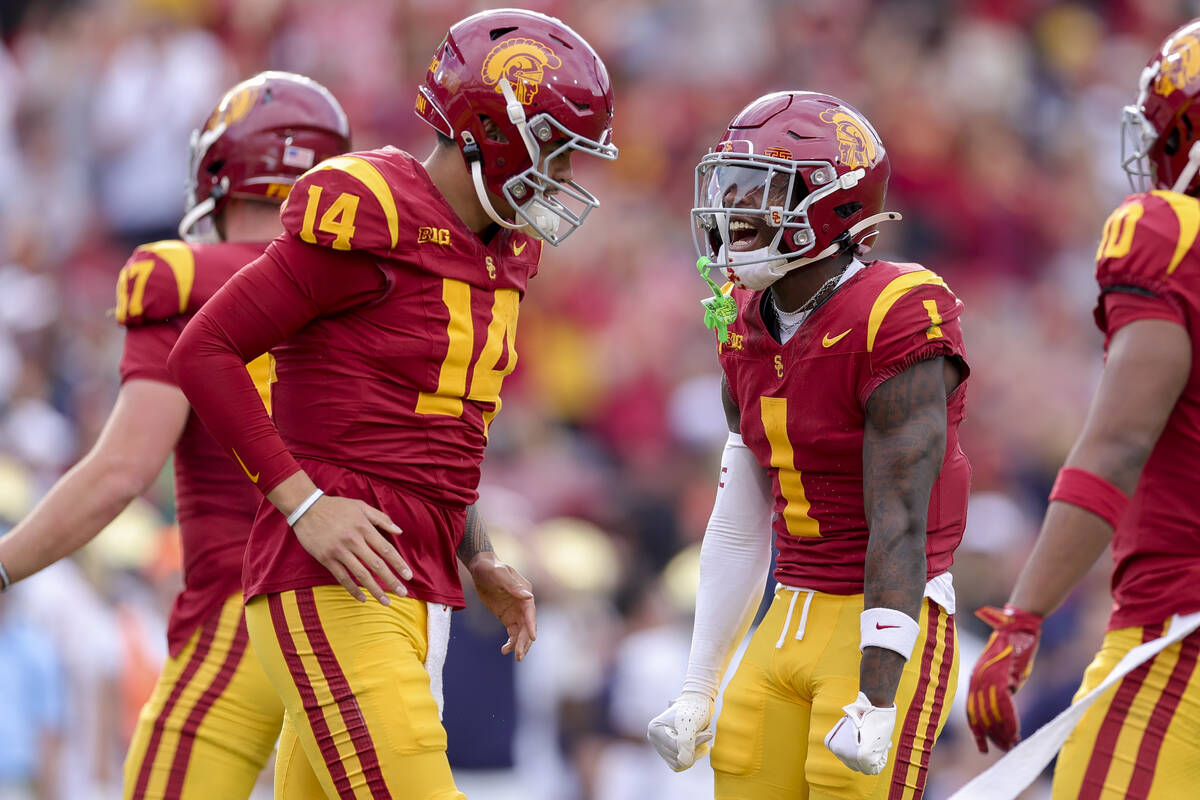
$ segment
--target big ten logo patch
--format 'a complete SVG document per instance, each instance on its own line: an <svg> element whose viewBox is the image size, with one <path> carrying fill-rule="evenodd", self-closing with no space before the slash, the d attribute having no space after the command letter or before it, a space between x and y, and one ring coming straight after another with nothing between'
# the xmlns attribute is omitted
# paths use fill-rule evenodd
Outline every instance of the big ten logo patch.
<svg viewBox="0 0 1200 800"><path fill-rule="evenodd" d="M444 246L450 245L451 241L450 230L443 228L437 228L429 226L422 226L418 228L418 234L417 243L420 244L428 242Z"/></svg>

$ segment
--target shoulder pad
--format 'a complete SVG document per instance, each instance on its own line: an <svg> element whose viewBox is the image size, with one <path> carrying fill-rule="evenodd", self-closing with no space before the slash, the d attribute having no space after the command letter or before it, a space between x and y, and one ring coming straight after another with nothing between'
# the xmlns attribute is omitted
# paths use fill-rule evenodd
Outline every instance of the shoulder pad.
<svg viewBox="0 0 1200 800"><path fill-rule="evenodd" d="M140 246L132 254L120 271L117 279L115 317L119 324L129 326L162 321L187 312L195 280L195 254L190 244L177 240L165 240Z"/></svg>
<svg viewBox="0 0 1200 800"><path fill-rule="evenodd" d="M297 181L281 211L284 230L305 242L338 250L361 250L386 253L397 247L400 237L400 222L396 198L383 170L386 166L385 154L371 152L330 158L311 169Z"/></svg>
<svg viewBox="0 0 1200 800"><path fill-rule="evenodd" d="M1200 264L1193 248L1200 229L1200 201L1187 195L1166 191L1154 191L1130 196L1111 214L1105 224L1097 252L1096 277L1102 288L1122 284L1152 288L1164 286L1183 264Z"/></svg>
<svg viewBox="0 0 1200 800"><path fill-rule="evenodd" d="M939 275L929 270L919 268L900 273L887 282L873 300L868 314L867 352L886 350L893 343L903 341L915 335L922 335L929 341L945 336L941 326L954 320L961 314L962 304Z"/></svg>

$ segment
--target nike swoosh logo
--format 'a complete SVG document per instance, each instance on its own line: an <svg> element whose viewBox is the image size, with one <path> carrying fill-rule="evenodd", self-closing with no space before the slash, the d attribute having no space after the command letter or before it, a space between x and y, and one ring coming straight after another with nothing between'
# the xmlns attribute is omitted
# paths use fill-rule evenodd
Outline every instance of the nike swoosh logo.
<svg viewBox="0 0 1200 800"><path fill-rule="evenodd" d="M847 329L847 330L837 335L832 337L827 333L823 338L822 343L823 347L828 348L834 345L850 333L852 329Z"/></svg>
<svg viewBox="0 0 1200 800"><path fill-rule="evenodd" d="M529 242L525 241L519 244L519 245L515 242L513 243L512 248L514 256L520 256L526 247Z"/></svg>
<svg viewBox="0 0 1200 800"><path fill-rule="evenodd" d="M879 623L876 623L876 629L879 630L899 628L899 625L883 625Z"/></svg>
<svg viewBox="0 0 1200 800"><path fill-rule="evenodd" d="M232 451L234 457L242 468L252 483L257 483L261 475L261 471L257 473L251 473L250 471L235 450Z"/></svg>

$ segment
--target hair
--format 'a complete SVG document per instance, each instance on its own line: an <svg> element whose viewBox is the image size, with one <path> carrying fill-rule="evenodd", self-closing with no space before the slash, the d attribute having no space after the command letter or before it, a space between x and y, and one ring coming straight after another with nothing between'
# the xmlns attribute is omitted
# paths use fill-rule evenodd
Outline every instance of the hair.
<svg viewBox="0 0 1200 800"><path fill-rule="evenodd" d="M439 146L454 146L456 141L439 131L436 131L437 142Z"/></svg>

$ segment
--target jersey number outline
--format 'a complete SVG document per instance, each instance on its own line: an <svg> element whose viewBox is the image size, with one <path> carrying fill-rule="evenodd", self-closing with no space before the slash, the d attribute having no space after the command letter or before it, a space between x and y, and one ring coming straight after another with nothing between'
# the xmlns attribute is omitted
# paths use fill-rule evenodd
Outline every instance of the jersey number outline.
<svg viewBox="0 0 1200 800"><path fill-rule="evenodd" d="M483 412L483 432L486 437L491 421L501 408L500 393L504 379L514 370L517 362L515 338L519 299L518 290L509 288L495 290L490 322L487 328L485 341L472 370L471 363L475 340L470 285L460 280L443 278L442 300L449 314L447 352L440 367L436 392L419 392L416 413L457 417L463 416L463 400L494 403L493 409ZM508 354L507 364L501 369L496 368L505 350ZM469 393L467 389L467 371L471 372Z"/></svg>
<svg viewBox="0 0 1200 800"><path fill-rule="evenodd" d="M358 195L343 192L332 202L317 224L316 220L318 208L323 192L323 187L311 184L308 188L308 199L303 218L300 234L300 239L312 245L317 243L314 227L335 237L331 245L332 249L351 250L351 241L356 229L355 220L360 200Z"/></svg>
<svg viewBox="0 0 1200 800"><path fill-rule="evenodd" d="M125 266L119 271L116 293L117 305L115 311L116 322L124 324L129 317L140 317L144 312L144 299L148 280L156 264L153 259L140 259Z"/></svg>
<svg viewBox="0 0 1200 800"><path fill-rule="evenodd" d="M1144 206L1140 203L1131 203L1116 210L1109 218L1105 224L1096 257L1097 261L1107 258L1122 258L1130 252L1137 222L1141 219L1145 212Z"/></svg>
<svg viewBox="0 0 1200 800"><path fill-rule="evenodd" d="M793 446L787 434L788 404L787 398L762 396L760 400L762 425L771 450L770 465L777 469L777 480L781 496L785 502L783 517L788 534L798 537L817 537L821 535L818 521L809 515L811 505L806 496L800 471L795 466Z"/></svg>

